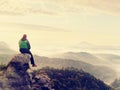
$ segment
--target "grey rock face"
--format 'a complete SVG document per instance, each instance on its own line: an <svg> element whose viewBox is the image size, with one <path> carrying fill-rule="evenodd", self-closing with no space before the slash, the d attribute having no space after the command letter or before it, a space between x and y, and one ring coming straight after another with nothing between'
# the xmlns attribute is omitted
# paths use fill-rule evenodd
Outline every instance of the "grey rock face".
<svg viewBox="0 0 120 90"><path fill-rule="evenodd" d="M50 83L50 79L47 74L39 72L40 73L31 74L33 73L29 73L26 71L30 68L29 66L30 56L27 54L17 54L19 55L15 55L8 64L7 67L8 68L4 71L1 71L0 74L0 90L54 90L52 89L51 88Z"/></svg>
<svg viewBox="0 0 120 90"><path fill-rule="evenodd" d="M19 54L15 56L14 56L8 64L7 66L7 70L3 72L3 75L1 75L0 84L0 88L3 90L30 90L30 79L28 73L26 72L28 68L29 70L29 62L30 56L27 54Z"/></svg>

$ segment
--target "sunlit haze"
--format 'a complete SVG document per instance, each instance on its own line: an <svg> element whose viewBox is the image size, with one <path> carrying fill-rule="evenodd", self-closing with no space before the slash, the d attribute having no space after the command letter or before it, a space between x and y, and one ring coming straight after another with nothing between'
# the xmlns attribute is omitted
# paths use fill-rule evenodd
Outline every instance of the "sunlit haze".
<svg viewBox="0 0 120 90"><path fill-rule="evenodd" d="M0 0L0 41L4 41L5 42L9 45L11 49L18 51L18 44L19 40L25 32L25 35L26 33L31 44L32 49L31 50L34 54L45 55L47 55L59 52L72 51L84 51L103 52L105 51L110 53L114 52L115 53L120 53L120 24L120 4L119 6L120 1L118 0L59 0L6 0ZM85 44L85 48L83 45Z"/></svg>

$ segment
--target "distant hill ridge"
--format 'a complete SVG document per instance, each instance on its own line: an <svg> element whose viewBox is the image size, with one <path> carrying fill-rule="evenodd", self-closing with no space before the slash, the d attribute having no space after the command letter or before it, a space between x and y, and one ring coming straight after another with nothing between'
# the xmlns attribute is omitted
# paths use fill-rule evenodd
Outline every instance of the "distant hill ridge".
<svg viewBox="0 0 120 90"><path fill-rule="evenodd" d="M16 54L16 51L12 50L9 46L8 44L3 41L0 41L0 54Z"/></svg>
<svg viewBox="0 0 120 90"><path fill-rule="evenodd" d="M67 53L56 54L58 55L53 55L50 57L60 58L67 59L71 59L80 61L84 61L84 62L96 65L101 63L102 62L100 58L90 53L86 52L65 52Z"/></svg>

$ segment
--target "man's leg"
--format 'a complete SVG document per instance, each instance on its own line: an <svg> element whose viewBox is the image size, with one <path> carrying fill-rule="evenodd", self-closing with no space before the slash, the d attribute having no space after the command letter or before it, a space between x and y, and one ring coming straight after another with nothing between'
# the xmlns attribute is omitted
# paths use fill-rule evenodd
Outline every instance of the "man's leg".
<svg viewBox="0 0 120 90"><path fill-rule="evenodd" d="M34 59L32 53L30 51L28 52L31 56L31 58L30 58L32 66L36 66L34 62Z"/></svg>
<svg viewBox="0 0 120 90"><path fill-rule="evenodd" d="M27 49L20 49L20 52L24 54L25 53L27 53L31 55L30 61L31 61L32 66L36 66L34 62L34 59L32 53Z"/></svg>
<svg viewBox="0 0 120 90"><path fill-rule="evenodd" d="M24 54L25 52L26 54L27 50L22 48L19 50L19 51Z"/></svg>

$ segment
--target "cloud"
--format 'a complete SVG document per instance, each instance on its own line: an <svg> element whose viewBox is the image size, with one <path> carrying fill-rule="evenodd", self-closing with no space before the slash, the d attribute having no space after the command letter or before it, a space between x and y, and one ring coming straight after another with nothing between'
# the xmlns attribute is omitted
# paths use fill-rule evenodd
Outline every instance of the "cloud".
<svg viewBox="0 0 120 90"><path fill-rule="evenodd" d="M23 14L30 14L32 13L37 14L35 13L42 14L48 14L52 15L67 13L71 12L78 13L86 13L91 14L89 13L93 14L102 13L114 15L120 15L120 4L119 6L120 1L118 0L0 0L0 12L3 14L11 14L16 15L21 14L25 15Z"/></svg>
<svg viewBox="0 0 120 90"><path fill-rule="evenodd" d="M45 4L44 0L43 2L38 1L34 0L36 1L30 0L0 0L0 13L3 14L19 15L21 15L33 13L39 13L50 14L54 14L56 13L46 9L45 8L44 2Z"/></svg>
<svg viewBox="0 0 120 90"><path fill-rule="evenodd" d="M26 5L19 0L20 1L16 0L0 0L0 12L4 14L18 14L23 13L27 11L27 5Z"/></svg>
<svg viewBox="0 0 120 90"><path fill-rule="evenodd" d="M120 4L119 6L120 0L61 0L63 1L59 1L58 3L62 2L64 6L65 9L66 7L66 10L73 12L83 13L90 14L97 14L102 13L112 15L120 15ZM57 1L59 0L55 0L53 1Z"/></svg>
<svg viewBox="0 0 120 90"><path fill-rule="evenodd" d="M102 13L114 15L120 15L120 4L119 6L120 1L118 0L84 0L84 2L83 3L79 2L78 1L78 5L82 5L82 6L87 12L87 9L90 13L90 11L98 13Z"/></svg>
<svg viewBox="0 0 120 90"><path fill-rule="evenodd" d="M71 45L70 49L71 48L74 50L80 51L79 50L83 51L87 51L92 52L99 53L103 52L101 53L112 53L119 54L120 52L120 46L116 45L96 45L86 42L82 42L78 44L73 46L73 48Z"/></svg>
<svg viewBox="0 0 120 90"><path fill-rule="evenodd" d="M45 31L58 32L69 32L67 30L60 28L54 28L56 27L42 25L30 24L16 23L0 23L1 28L0 29L1 29L2 27L7 28L11 29L9 28L16 29L20 28L18 29L29 30L35 30L33 31L38 30ZM6 26L7 26L8 27L6 27Z"/></svg>
<svg viewBox="0 0 120 90"><path fill-rule="evenodd" d="M82 13L91 14L98 14L102 13L112 15L120 15L120 4L119 6L120 0L59 0L61 1L56 0L52 0L52 1L56 1L56 3L60 3L59 6L60 4L62 8L63 6L63 10L70 12Z"/></svg>

